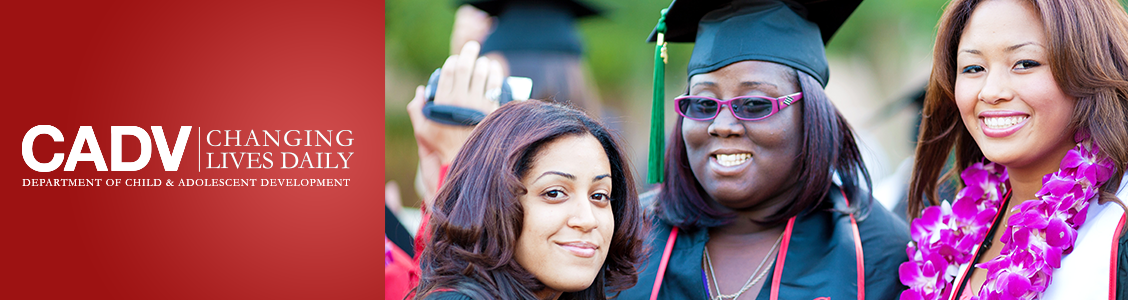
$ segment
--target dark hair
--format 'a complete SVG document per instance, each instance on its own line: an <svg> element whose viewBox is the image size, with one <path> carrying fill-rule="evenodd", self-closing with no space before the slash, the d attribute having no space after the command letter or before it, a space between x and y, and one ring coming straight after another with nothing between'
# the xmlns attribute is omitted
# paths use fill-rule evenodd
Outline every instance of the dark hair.
<svg viewBox="0 0 1128 300"><path fill-rule="evenodd" d="M567 105L597 114L600 108L600 102L597 94L585 75L580 55L564 52L523 50L508 50L499 52L506 62L511 75L516 76L529 77L534 83L531 98Z"/></svg>
<svg viewBox="0 0 1128 300"><path fill-rule="evenodd" d="M823 200L833 184L833 175L837 174L847 195L851 195L851 210L856 210L861 199L868 206L873 200L868 191L872 189L871 179L863 162L850 125L830 101L819 82L809 75L792 69L790 76L796 76L804 98L800 103L802 108L802 151L795 158L799 160L797 184L799 188L794 199L784 210L760 220L752 220L761 224L776 225L804 212L823 205ZM696 178L690 166L681 130L684 117L678 116L667 151L667 172L654 208L656 215L669 224L686 229L715 227L729 223L736 215L715 204ZM860 180L864 180L866 190L860 188Z"/></svg>
<svg viewBox="0 0 1128 300"><path fill-rule="evenodd" d="M1112 158L1116 166L1114 175L1102 188L1102 202L1116 199L1112 194L1117 190L1128 159L1128 71L1128 15L1117 2L1106 0L1037 0L1030 1L1038 12L1047 34L1050 69L1056 82L1065 94L1078 99L1072 115L1070 130L1087 129L1100 147L1100 151ZM934 51L933 66L923 110L913 175L910 185L908 211L910 218L918 217L926 204L939 205L937 190L942 181L951 180L959 187L958 174L973 163L987 160L962 121L954 99L954 89L957 48L966 25L980 0L955 0L948 5L940 21ZM944 166L953 151L955 156L955 165L941 176Z"/></svg>
<svg viewBox="0 0 1128 300"><path fill-rule="evenodd" d="M612 190L611 195L615 229L604 265L590 287L581 291L563 294L560 299L606 299L606 291L616 292L633 286L637 279L636 265L642 259L644 226L634 180L626 157L616 137L602 125L581 112L562 106L539 101L516 101L503 106L483 120L474 131L451 165L448 178L438 193L429 222L430 241L422 254L422 276L420 284L415 291L419 299L439 289L454 289L478 299L526 299L534 297L534 293L545 286L518 264L514 258L517 239L522 229L524 212L518 198L526 192L520 180L544 145L561 137L590 134L598 140L608 157L611 166Z"/></svg>

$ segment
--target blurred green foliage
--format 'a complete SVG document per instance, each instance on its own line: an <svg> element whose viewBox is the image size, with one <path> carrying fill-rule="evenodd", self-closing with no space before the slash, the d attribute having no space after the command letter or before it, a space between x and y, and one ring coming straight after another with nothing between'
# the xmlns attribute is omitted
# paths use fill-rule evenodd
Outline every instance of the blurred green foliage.
<svg viewBox="0 0 1128 300"><path fill-rule="evenodd" d="M581 27L587 52L585 57L601 90L613 91L634 83L632 78L641 74L649 75L653 45L643 42L657 21L659 11L670 4L665 0L587 0L593 5L604 8L605 12L602 16L582 20ZM449 37L457 2L449 0L431 0L425 1L394 0L386 2L386 50L396 67L410 68L421 77L442 63L449 54ZM888 38L872 34L893 30L920 37L924 41L930 42L937 20L945 2L940 0L866 0L855 12L835 37L828 48L829 54L856 53L873 53L874 40ZM671 67L685 65L691 46L671 48L671 53L684 53L687 55L671 55ZM913 43L919 40L903 41Z"/></svg>

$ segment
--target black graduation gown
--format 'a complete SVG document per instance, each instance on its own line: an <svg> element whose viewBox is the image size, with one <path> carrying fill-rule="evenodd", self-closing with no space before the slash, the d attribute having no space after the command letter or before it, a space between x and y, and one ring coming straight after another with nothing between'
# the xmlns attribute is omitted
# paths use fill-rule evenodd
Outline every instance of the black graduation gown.
<svg viewBox="0 0 1128 300"><path fill-rule="evenodd" d="M1117 269L1115 277L1116 289L1116 299L1124 300L1128 300L1128 234L1120 234L1117 252ZM1128 199L1122 199L1122 201L1128 200Z"/></svg>
<svg viewBox="0 0 1128 300"><path fill-rule="evenodd" d="M849 215L823 209L811 212L796 218L786 255L777 299L807 300L825 297L835 300L857 299L857 266L854 236ZM907 225L879 204L874 203L865 217L857 221L863 250L866 299L896 299L905 287L899 282L898 266L907 260L905 249L909 239ZM658 299L707 299L701 265L704 247L709 238L707 229L679 231L662 283ZM640 271L636 286L622 292L618 299L649 299L662 256L672 225L657 220L651 230L648 257ZM756 299L769 299L776 261L766 277ZM845 205L840 192L833 188L827 199L840 208ZM754 268L754 262L749 262L748 268Z"/></svg>

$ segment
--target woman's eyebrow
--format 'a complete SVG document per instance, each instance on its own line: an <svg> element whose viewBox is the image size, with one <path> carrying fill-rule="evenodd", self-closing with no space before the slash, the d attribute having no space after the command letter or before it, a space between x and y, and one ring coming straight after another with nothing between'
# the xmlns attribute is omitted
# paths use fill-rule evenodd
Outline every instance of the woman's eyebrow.
<svg viewBox="0 0 1128 300"><path fill-rule="evenodd" d="M566 173L557 171L546 171L536 178L534 181L538 180L543 177L549 175L555 175L559 176L564 177L570 180L575 180L575 176L571 174Z"/></svg>
<svg viewBox="0 0 1128 300"><path fill-rule="evenodd" d="M1013 45L1004 48L1004 52L1012 52L1018 49L1023 47L1032 45L1042 47L1044 48L1044 46L1038 43L1030 41L1032 42L1026 42ZM966 53L978 55L982 55L982 52L976 49L962 49L958 52L962 53Z"/></svg>
<svg viewBox="0 0 1128 300"><path fill-rule="evenodd" d="M1013 51L1023 47L1026 46L1032 45L1041 47L1045 47L1035 42L1026 42L1007 47L1004 49L1008 52L1013 52Z"/></svg>
<svg viewBox="0 0 1128 300"><path fill-rule="evenodd" d="M769 82L755 81L745 81L740 83L742 88L757 88L761 86L769 86L775 89L778 89L778 86L774 84ZM715 82L707 81L703 81L692 84L690 87L691 90L699 85L709 86L707 87L713 87L717 86Z"/></svg>
<svg viewBox="0 0 1128 300"><path fill-rule="evenodd" d="M690 87L691 89L699 85L705 85L709 87L715 87L716 85L716 83L709 81L703 81L692 84Z"/></svg>
<svg viewBox="0 0 1128 300"><path fill-rule="evenodd" d="M753 81L743 81L745 82L741 82L741 86L744 87L749 87L753 88L758 87L763 85L770 86L774 88L778 89L778 86L774 84L769 82Z"/></svg>
<svg viewBox="0 0 1128 300"><path fill-rule="evenodd" d="M604 175L599 175L593 178L592 182L596 182L602 179L606 178L610 178L610 174L602 174Z"/></svg>

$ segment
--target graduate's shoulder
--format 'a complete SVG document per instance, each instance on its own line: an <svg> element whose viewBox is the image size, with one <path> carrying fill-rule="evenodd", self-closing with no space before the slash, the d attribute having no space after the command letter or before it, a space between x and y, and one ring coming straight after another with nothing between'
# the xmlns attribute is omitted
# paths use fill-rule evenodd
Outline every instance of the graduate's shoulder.
<svg viewBox="0 0 1128 300"><path fill-rule="evenodd" d="M909 240L909 232L907 224L879 203L875 201L863 208L862 216L858 221L859 233L863 239L873 239L899 245L903 247Z"/></svg>

